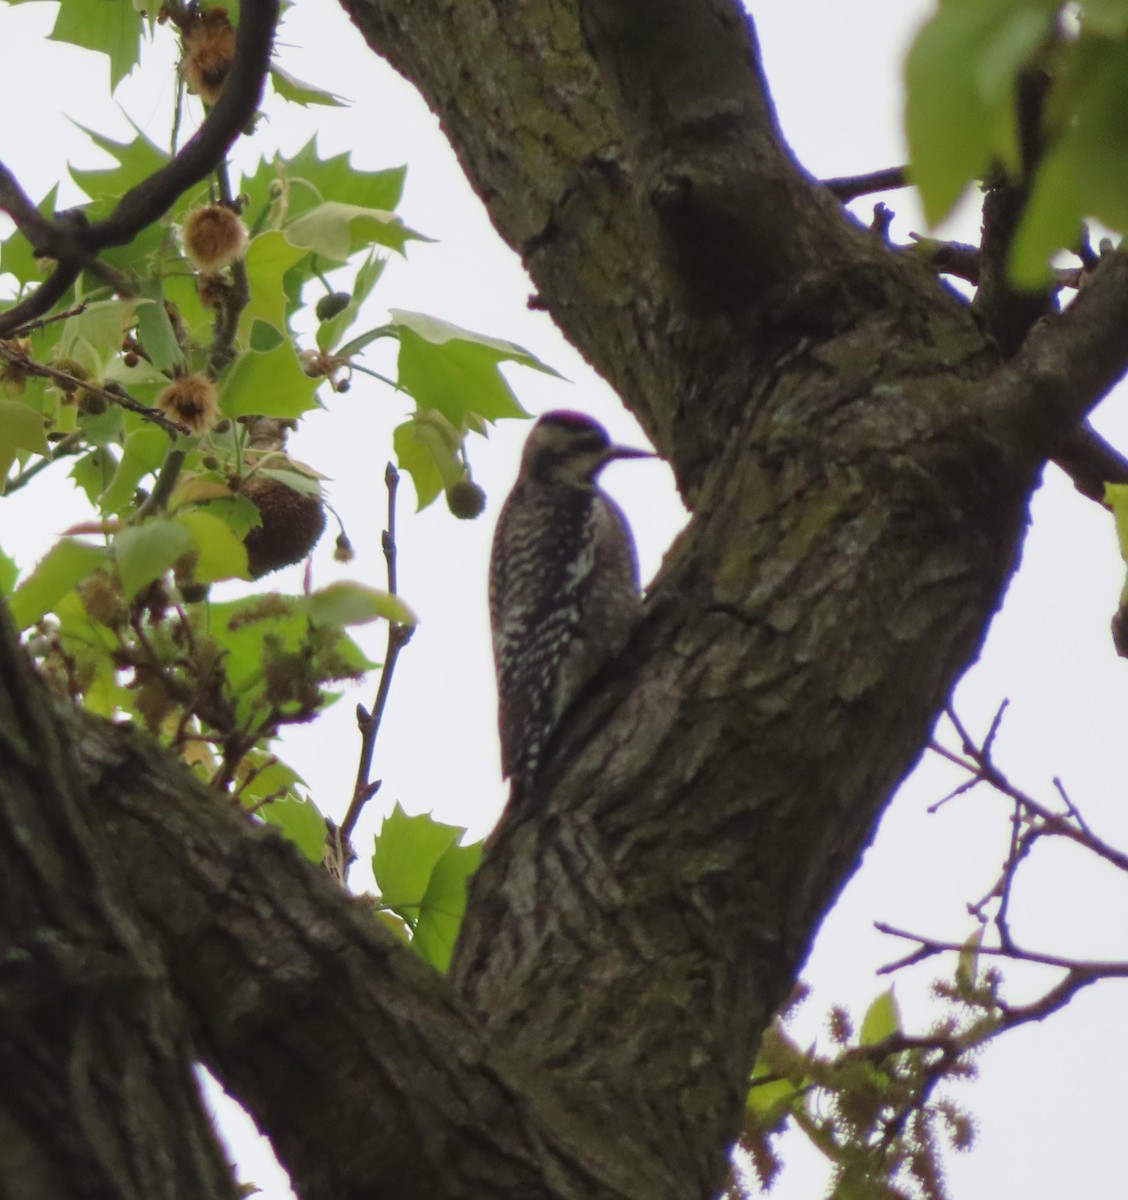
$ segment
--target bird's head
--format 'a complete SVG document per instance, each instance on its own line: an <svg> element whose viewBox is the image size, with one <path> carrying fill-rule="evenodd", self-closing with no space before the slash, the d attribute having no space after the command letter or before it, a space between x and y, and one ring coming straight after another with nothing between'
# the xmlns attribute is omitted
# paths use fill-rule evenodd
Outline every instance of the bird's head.
<svg viewBox="0 0 1128 1200"><path fill-rule="evenodd" d="M613 444L602 425L583 414L559 409L544 415L537 421L526 442L521 461L521 476L544 482L557 482L577 484L590 484L606 464L615 459L653 457L651 452Z"/></svg>

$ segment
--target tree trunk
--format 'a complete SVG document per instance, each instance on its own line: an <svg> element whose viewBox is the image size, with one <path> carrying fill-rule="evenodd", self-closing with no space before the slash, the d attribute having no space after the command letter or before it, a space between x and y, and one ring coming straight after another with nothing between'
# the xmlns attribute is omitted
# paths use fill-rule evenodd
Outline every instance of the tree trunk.
<svg viewBox="0 0 1128 1200"><path fill-rule="evenodd" d="M760 1033L797 974L819 922L856 864L891 793L918 757L938 710L977 651L1018 557L1029 495L1044 459L1061 448L1124 364L1114 337L1128 310L1128 268L1115 257L1065 316L1038 327L1008 365L958 296L854 223L793 161L774 121L749 20L729 0L562 0L530 6L489 0L345 0L371 46L418 85L437 113L502 237L522 255L545 304L571 339L611 381L672 465L693 519L668 556L628 650L595 681L559 733L536 795L504 816L473 886L450 980L436 977L280 841L225 809L135 733L58 713L82 762L76 797L58 816L106 833L82 852L124 884L126 917L154 967L155 989L191 1021L194 1054L206 1062L270 1134L302 1197L713 1197L722 1183ZM58 1155L59 1194L128 1194L83 1190L78 1156ZM155 1121L139 1137L174 1149L178 1139ZM62 791L23 773L52 812ZM0 794L6 803L19 760L5 754ZM17 699L31 686L13 666L3 680ZM69 865L64 883L78 898L82 871Z"/></svg>

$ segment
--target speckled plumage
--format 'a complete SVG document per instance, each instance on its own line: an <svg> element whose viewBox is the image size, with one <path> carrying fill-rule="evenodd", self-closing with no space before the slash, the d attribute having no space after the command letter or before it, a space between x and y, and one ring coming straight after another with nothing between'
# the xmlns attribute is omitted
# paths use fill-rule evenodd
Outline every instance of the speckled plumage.
<svg viewBox="0 0 1128 1200"><path fill-rule="evenodd" d="M550 739L566 709L605 662L623 649L640 606L637 557L631 532L619 507L593 482L600 469L613 458L637 457L643 453L612 445L601 426L580 414L550 413L537 422L526 444L519 477L502 510L494 539L490 573L490 608L499 697L499 721L503 775L513 777L516 792L540 766Z"/></svg>

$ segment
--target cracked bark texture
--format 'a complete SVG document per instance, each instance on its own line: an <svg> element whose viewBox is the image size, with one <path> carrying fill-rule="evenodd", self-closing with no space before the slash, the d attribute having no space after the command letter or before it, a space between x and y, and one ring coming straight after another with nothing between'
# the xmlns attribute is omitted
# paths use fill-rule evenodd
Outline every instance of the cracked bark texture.
<svg viewBox="0 0 1128 1200"><path fill-rule="evenodd" d="M793 159L777 127L749 19L729 0L412 0L344 0L371 46L418 86L439 116L500 235L521 254L546 308L625 400L672 466L693 518L667 557L628 649L588 690L558 735L534 802L504 816L475 879L450 979L438 979L284 844L220 806L138 734L60 713L76 753L74 818L110 835L88 852L125 883L126 911L158 983L191 1031L179 1054L203 1060L269 1132L302 1197L712 1197L721 1186L758 1040L898 783L917 759L938 709L978 650L1019 554L1030 492L1045 459L1063 449L1124 365L1128 259L1113 255L1068 312L1039 323L1003 356L961 299L855 225ZM85 1191L74 1173L56 1194L128 1194Z"/></svg>

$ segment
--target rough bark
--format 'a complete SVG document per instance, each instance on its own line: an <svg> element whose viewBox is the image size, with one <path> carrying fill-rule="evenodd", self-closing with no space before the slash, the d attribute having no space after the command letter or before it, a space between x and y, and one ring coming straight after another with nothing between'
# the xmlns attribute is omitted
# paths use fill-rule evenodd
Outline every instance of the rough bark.
<svg viewBox="0 0 1128 1200"><path fill-rule="evenodd" d="M855 225L792 159L775 123L749 21L728 0L536 0L345 0L372 47L417 84L437 112L502 237L518 250L559 325L610 380L671 462L694 517L665 562L628 651L593 684L562 730L533 802L505 815L475 881L450 981L432 975L284 845L218 805L136 735L83 720L73 739L84 764L78 817L111 835L90 852L127 880L130 916L191 1023L195 1050L268 1129L302 1196L713 1196L721 1183L757 1041L897 784L917 758L938 709L978 649L1019 555L1029 493L1045 458L1062 448L1124 364L1128 265L1114 256L1067 314L1040 324L1007 363L959 298Z"/></svg>

